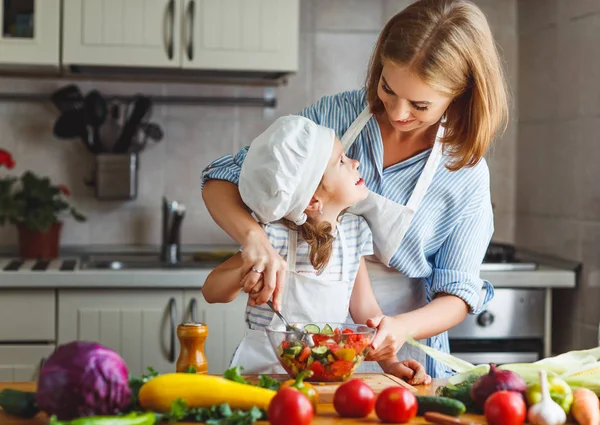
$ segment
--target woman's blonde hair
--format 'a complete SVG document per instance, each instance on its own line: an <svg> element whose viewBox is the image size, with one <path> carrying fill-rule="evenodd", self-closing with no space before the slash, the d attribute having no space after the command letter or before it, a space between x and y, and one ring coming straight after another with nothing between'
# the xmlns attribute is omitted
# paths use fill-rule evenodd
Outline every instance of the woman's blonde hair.
<svg viewBox="0 0 600 425"><path fill-rule="evenodd" d="M408 67L414 72L431 88L453 99L445 114L445 134L443 140L444 148L454 159L447 169L458 170L465 166L475 166L485 154L497 132L506 128L509 110L508 103L508 92L503 69L494 39L485 16L477 6L467 0L419 0L391 18L381 33L370 61L366 84L368 102L372 113L384 112L384 106L377 93L384 60Z"/></svg>

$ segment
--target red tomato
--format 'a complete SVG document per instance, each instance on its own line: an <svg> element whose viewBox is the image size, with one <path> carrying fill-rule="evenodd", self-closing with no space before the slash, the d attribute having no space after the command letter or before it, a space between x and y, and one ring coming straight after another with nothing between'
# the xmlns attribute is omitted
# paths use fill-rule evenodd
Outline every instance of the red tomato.
<svg viewBox="0 0 600 425"><path fill-rule="evenodd" d="M402 387L389 387L379 394L376 401L375 410L378 417L383 423L406 423L416 416L418 405L416 397L408 390Z"/></svg>
<svg viewBox="0 0 600 425"><path fill-rule="evenodd" d="M314 410L309 398L297 390L292 388L285 388L277 392L277 393L270 402L267 414L270 425L286 425L290 424L307 425L311 423L314 416Z"/></svg>
<svg viewBox="0 0 600 425"><path fill-rule="evenodd" d="M313 373L313 375L310 379L320 379L323 375L325 371L323 365L317 360L311 364L310 369Z"/></svg>
<svg viewBox="0 0 600 425"><path fill-rule="evenodd" d="M360 418L368 416L373 410L375 406L376 397L372 389L360 379L355 378L348 381L338 387L334 394L333 404L336 411L339 415L343 417Z"/></svg>
<svg viewBox="0 0 600 425"><path fill-rule="evenodd" d="M330 368L331 374L335 376L342 376L347 374L351 371L354 366L354 363L350 361L344 360L336 360L335 362L331 363Z"/></svg>
<svg viewBox="0 0 600 425"><path fill-rule="evenodd" d="M488 397L484 405L484 414L488 425L522 425L525 421L527 410L525 402L521 394L517 392L503 390L495 392Z"/></svg>

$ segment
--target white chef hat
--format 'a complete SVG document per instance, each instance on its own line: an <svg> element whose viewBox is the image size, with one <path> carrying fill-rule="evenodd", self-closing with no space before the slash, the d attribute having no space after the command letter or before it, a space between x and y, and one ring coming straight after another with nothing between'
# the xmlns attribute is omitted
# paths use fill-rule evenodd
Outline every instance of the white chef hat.
<svg viewBox="0 0 600 425"><path fill-rule="evenodd" d="M336 133L332 129L319 125L308 119L301 116L290 115L279 118L264 132L252 142L241 169L239 181L239 191L244 202L254 213L261 223L268 223L285 218L300 226L306 221L305 210L318 187L330 159Z"/></svg>

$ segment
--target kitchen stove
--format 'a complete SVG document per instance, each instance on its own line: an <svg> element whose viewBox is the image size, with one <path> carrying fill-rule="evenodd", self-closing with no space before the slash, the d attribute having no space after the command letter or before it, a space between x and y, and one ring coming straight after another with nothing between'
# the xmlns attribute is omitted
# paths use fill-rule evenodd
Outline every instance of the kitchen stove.
<svg viewBox="0 0 600 425"><path fill-rule="evenodd" d="M547 287L540 287L533 284L536 274L547 272L546 262L539 259L536 255L518 250L512 245L491 242L487 250L481 269L494 287L495 296L486 309L477 315L468 315L466 319L448 332L452 354L474 364L493 363L499 364L521 362L532 362L551 355L551 301L552 291L550 281ZM511 287L508 283L513 274L532 273L523 280L533 282L530 286ZM565 267L576 270L576 266L569 265Z"/></svg>

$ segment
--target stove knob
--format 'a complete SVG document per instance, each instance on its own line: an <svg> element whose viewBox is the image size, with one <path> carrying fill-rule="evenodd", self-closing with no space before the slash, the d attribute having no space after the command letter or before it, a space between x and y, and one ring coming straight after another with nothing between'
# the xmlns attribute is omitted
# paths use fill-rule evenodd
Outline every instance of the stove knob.
<svg viewBox="0 0 600 425"><path fill-rule="evenodd" d="M486 310L486 311L482 312L477 318L477 322L480 326L485 327L489 326L493 323L494 319L494 318L493 314Z"/></svg>

